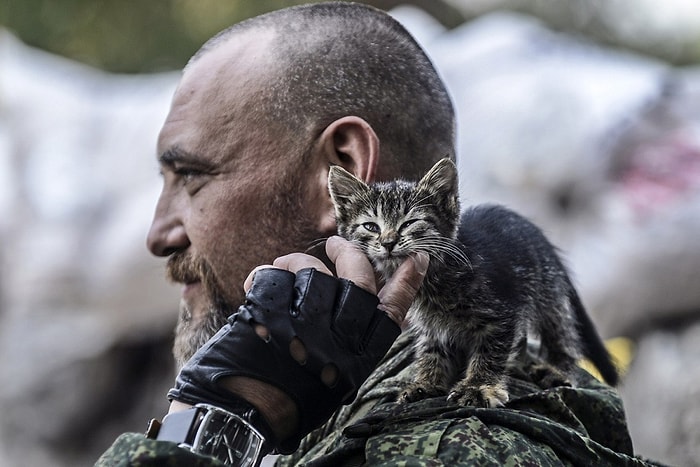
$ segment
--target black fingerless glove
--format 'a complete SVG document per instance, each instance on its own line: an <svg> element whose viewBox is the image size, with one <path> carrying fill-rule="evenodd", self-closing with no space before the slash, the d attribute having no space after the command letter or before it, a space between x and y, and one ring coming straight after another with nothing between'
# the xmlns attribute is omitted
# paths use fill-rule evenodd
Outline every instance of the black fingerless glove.
<svg viewBox="0 0 700 467"><path fill-rule="evenodd" d="M245 302L222 329L197 351L179 373L175 387L169 391L168 398L191 404L207 402L238 413L248 404L217 384L221 378L229 376L246 376L277 386L292 398L300 412L298 432L288 440L271 440L280 453L291 453L296 449L302 437L326 421L340 404L352 402L359 387L369 375L400 333L400 327L376 306L379 302L376 296L343 279L338 279L313 269L303 269L296 274L283 270L271 268L257 271ZM300 364L290 356L290 344L295 337L301 340L308 354L307 362ZM320 380L321 370L328 364L337 367L339 374L331 388ZM256 334L253 327L256 322L265 326L271 337L266 342ZM263 422L256 426L268 437L272 436L269 427Z"/></svg>

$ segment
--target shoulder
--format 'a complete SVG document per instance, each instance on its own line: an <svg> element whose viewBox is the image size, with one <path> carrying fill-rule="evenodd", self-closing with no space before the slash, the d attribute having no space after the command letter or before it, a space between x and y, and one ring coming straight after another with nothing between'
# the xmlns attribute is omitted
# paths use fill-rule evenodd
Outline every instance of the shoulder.
<svg viewBox="0 0 700 467"><path fill-rule="evenodd" d="M342 465L343 460L362 458L367 465L381 465L402 462L412 465L558 465L570 463L581 465L645 465L643 461L634 457L621 400L615 390L583 374L581 387L541 388L527 378L527 372L515 370L509 380L512 398L505 407L496 409L465 407L447 404L443 396L400 405L387 396L369 410L344 419L334 430L325 432L324 449L313 451L313 460L321 465ZM410 366L390 380L395 384L401 384L400 374L410 374Z"/></svg>
<svg viewBox="0 0 700 467"><path fill-rule="evenodd" d="M441 398L428 399L414 403L401 405L390 403L379 406L355 425L363 428L367 436L365 450L368 464L375 465L396 458L419 461L436 460L448 465L470 462L474 465L494 464L503 465L559 465L564 460L574 460L577 465L615 465L622 459L630 459L633 454L621 402L614 390L598 385L587 388L556 388L525 393L512 398L504 408L490 409L450 406Z"/></svg>

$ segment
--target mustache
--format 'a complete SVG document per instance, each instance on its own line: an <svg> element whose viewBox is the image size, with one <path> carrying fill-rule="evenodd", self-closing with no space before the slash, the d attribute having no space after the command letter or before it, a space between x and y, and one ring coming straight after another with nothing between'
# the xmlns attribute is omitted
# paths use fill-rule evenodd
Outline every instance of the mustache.
<svg viewBox="0 0 700 467"><path fill-rule="evenodd" d="M212 276L212 269L204 259L182 252L174 252L168 259L166 266L166 276L169 281L177 283L181 283L204 282L205 278Z"/></svg>
<svg viewBox="0 0 700 467"><path fill-rule="evenodd" d="M181 251L172 254L168 259L166 266L166 276L168 280L172 282L186 284L196 282L201 283L213 307L225 316L231 313L235 308L226 299L212 267L204 258Z"/></svg>

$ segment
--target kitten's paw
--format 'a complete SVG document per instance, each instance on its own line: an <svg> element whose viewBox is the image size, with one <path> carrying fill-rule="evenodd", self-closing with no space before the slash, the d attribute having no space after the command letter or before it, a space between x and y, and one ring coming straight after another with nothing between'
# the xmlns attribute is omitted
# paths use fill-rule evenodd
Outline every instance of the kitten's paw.
<svg viewBox="0 0 700 467"><path fill-rule="evenodd" d="M528 369L528 375L537 385L545 389L559 386L572 387L573 383L566 373L554 366L548 363L537 363L531 365Z"/></svg>
<svg viewBox="0 0 700 467"><path fill-rule="evenodd" d="M448 402L455 403L462 406L470 406L490 408L502 407L509 399L508 392L502 384L476 386L457 384L452 390L447 398Z"/></svg>
<svg viewBox="0 0 700 467"><path fill-rule="evenodd" d="M398 398L398 403L405 403L412 402L439 395L444 394L444 391L442 391L438 388L430 388L426 386L415 383L417 384L410 385L402 392Z"/></svg>

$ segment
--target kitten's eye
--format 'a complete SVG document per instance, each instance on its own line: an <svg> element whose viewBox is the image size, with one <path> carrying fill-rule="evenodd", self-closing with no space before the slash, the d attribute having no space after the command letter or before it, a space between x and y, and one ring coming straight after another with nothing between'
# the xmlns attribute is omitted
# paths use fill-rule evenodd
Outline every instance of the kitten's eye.
<svg viewBox="0 0 700 467"><path fill-rule="evenodd" d="M403 230L407 228L412 225L418 221L418 219L413 219L403 222L399 228L399 231Z"/></svg>
<svg viewBox="0 0 700 467"><path fill-rule="evenodd" d="M379 233L380 231L379 225L373 222L367 222L362 224L362 227L366 229L368 231L374 233Z"/></svg>

